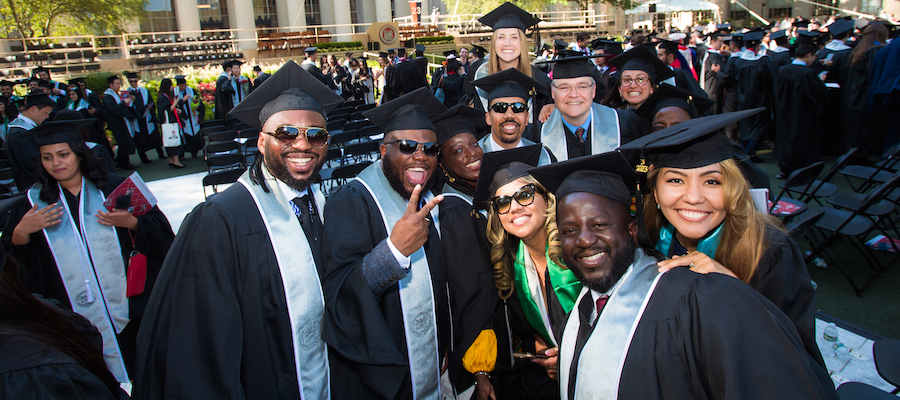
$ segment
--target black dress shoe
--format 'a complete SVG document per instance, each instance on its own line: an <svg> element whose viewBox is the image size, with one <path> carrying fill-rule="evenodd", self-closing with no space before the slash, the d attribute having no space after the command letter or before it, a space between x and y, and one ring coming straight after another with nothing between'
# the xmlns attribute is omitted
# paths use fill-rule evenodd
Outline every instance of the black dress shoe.
<svg viewBox="0 0 900 400"><path fill-rule="evenodd" d="M140 161L144 164L148 164L152 163L152 159L151 161L148 157L147 159L143 159Z"/></svg>

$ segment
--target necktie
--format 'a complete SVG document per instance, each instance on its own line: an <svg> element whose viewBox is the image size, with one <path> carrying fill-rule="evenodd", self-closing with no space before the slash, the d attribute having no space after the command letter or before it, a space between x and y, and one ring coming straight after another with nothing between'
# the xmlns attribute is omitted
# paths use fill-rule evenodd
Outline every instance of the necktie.
<svg viewBox="0 0 900 400"><path fill-rule="evenodd" d="M317 263L319 262L319 240L322 230L321 220L318 216L314 201L310 201L310 195L297 197L292 200L293 207L292 208L299 220L306 236L314 257Z"/></svg>
<svg viewBox="0 0 900 400"><path fill-rule="evenodd" d="M578 305L578 312L580 319L579 328L577 334L574 352L570 366L568 381L568 400L575 400L575 390L578 365L581 353L593 330L601 312L610 296L604 295L599 297L594 304L590 301L591 295L587 294ZM596 318L589 320L592 313L591 306L596 305Z"/></svg>
<svg viewBox="0 0 900 400"><path fill-rule="evenodd" d="M580 143L584 144L586 137L585 138L586 130L583 128L578 128L575 132L576 137L579 139Z"/></svg>

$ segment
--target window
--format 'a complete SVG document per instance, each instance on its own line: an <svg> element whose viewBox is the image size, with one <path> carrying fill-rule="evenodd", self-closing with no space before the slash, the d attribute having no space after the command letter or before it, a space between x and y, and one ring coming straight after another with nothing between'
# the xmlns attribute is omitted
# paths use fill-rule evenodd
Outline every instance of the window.
<svg viewBox="0 0 900 400"><path fill-rule="evenodd" d="M792 9L791 7L782 7L778 8L772 8L768 10L768 19L779 19L787 17L790 17Z"/></svg>
<svg viewBox="0 0 900 400"><path fill-rule="evenodd" d="M141 21L141 32L166 32L178 30L175 14L173 7L172 0L151 0L144 3L144 9L146 13L146 18Z"/></svg>
<svg viewBox="0 0 900 400"><path fill-rule="evenodd" d="M322 23L321 15L320 0L305 0L306 23L308 26L313 25L321 25Z"/></svg>
<svg viewBox="0 0 900 400"><path fill-rule="evenodd" d="M862 13L872 14L874 15L878 15L882 5L882 2L879 0L863 0L861 5L862 7Z"/></svg>
<svg viewBox="0 0 900 400"><path fill-rule="evenodd" d="M730 20L735 21L739 21L747 19L751 16L750 15L748 11L741 9L739 10L732 10L730 13Z"/></svg>
<svg viewBox="0 0 900 400"><path fill-rule="evenodd" d="M228 29L229 27L227 4L227 0L197 0L201 25L201 29Z"/></svg>
<svg viewBox="0 0 900 400"><path fill-rule="evenodd" d="M257 27L271 27L277 24L277 14L274 0L253 0L252 2L256 24Z"/></svg>

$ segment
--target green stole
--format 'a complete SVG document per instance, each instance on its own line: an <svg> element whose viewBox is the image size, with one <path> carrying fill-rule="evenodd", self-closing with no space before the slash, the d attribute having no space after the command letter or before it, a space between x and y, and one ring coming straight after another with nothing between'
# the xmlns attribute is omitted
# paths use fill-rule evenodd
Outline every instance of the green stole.
<svg viewBox="0 0 900 400"><path fill-rule="evenodd" d="M545 279L538 276L531 260L525 247L524 242L520 241L514 265L515 272L516 288L520 293L519 300L526 319L529 323L547 342L557 346L558 344L552 332L545 300L540 291L540 283L537 279ZM570 270L562 268L547 257L545 252L547 263L547 269L553 290L561 305L567 313L571 312L582 286L580 282Z"/></svg>

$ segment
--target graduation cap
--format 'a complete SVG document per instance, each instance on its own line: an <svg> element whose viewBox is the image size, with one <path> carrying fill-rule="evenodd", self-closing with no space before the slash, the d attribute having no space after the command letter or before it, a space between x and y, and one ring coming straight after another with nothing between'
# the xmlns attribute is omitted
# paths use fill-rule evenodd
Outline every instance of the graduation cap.
<svg viewBox="0 0 900 400"><path fill-rule="evenodd" d="M798 44L801 43L814 43L821 33L817 31L801 30L797 32L797 40Z"/></svg>
<svg viewBox="0 0 900 400"><path fill-rule="evenodd" d="M682 43L681 41L685 39L688 36L685 34L680 32L676 32L669 35L668 34L667 40L678 43Z"/></svg>
<svg viewBox="0 0 900 400"><path fill-rule="evenodd" d="M582 192L593 193L630 206L632 201L632 193L636 187L637 177L634 171L622 155L615 151L578 158L529 169L529 173L535 178L549 191L555 194L558 200L571 193Z"/></svg>
<svg viewBox="0 0 900 400"><path fill-rule="evenodd" d="M678 53L678 48L679 44L675 42L670 40L665 39L658 42L657 47L665 50L668 54L672 54L674 55Z"/></svg>
<svg viewBox="0 0 900 400"><path fill-rule="evenodd" d="M730 23L724 23L720 24L716 24L716 31L727 33L731 32L732 28Z"/></svg>
<svg viewBox="0 0 900 400"><path fill-rule="evenodd" d="M0 80L0 86L8 86L12 87L16 84L12 82L4 79L5 80Z"/></svg>
<svg viewBox="0 0 900 400"><path fill-rule="evenodd" d="M25 109L40 105L48 106L52 107L56 105L56 104L47 94L43 93L33 93L27 95L23 97L24 105Z"/></svg>
<svg viewBox="0 0 900 400"><path fill-rule="evenodd" d="M524 32L526 30L537 24L541 19L507 1L484 16L477 20L484 25L490 26L494 31L505 28L516 28Z"/></svg>
<svg viewBox="0 0 900 400"><path fill-rule="evenodd" d="M230 111L229 115L238 119L259 131L269 117L278 112L288 110L308 110L320 113L325 116L342 103L344 99L336 94L307 71L303 70L296 62L289 60L260 86Z"/></svg>
<svg viewBox="0 0 900 400"><path fill-rule="evenodd" d="M622 46L625 42L616 41L600 38L602 39L597 39L591 42L591 48L595 50L602 49L604 53L617 55L623 52Z"/></svg>
<svg viewBox="0 0 900 400"><path fill-rule="evenodd" d="M831 24L826 27L828 31L832 36L837 37L841 36L853 30L854 26L853 22L845 19L838 19Z"/></svg>
<svg viewBox="0 0 900 400"><path fill-rule="evenodd" d="M469 52L474 54L479 58L484 58L488 51L483 47L475 44L471 44L472 48L473 49Z"/></svg>
<svg viewBox="0 0 900 400"><path fill-rule="evenodd" d="M473 85L487 92L487 98L489 103L496 98L511 97L518 97L526 100L536 91L547 92L547 88L521 72L514 68L511 68L506 70L472 81Z"/></svg>
<svg viewBox="0 0 900 400"><path fill-rule="evenodd" d="M304 49L304 53L308 55L317 52L317 47L307 47Z"/></svg>
<svg viewBox="0 0 900 400"><path fill-rule="evenodd" d="M387 49L387 54L390 55L396 54L395 48L389 48L391 49ZM315 49L314 47L313 49Z"/></svg>
<svg viewBox="0 0 900 400"><path fill-rule="evenodd" d="M252 70L256 72L262 72L262 70L260 66L259 65L255 65Z"/></svg>
<svg viewBox="0 0 900 400"><path fill-rule="evenodd" d="M749 32L744 33L742 38L745 43L751 44L761 42L761 41L765 35L765 31L760 30L747 31Z"/></svg>
<svg viewBox="0 0 900 400"><path fill-rule="evenodd" d="M32 69L32 75L35 75L39 73L40 72L47 72L49 75L50 71L50 70L42 66L38 66L38 67Z"/></svg>
<svg viewBox="0 0 900 400"><path fill-rule="evenodd" d="M603 55L586 55L583 53L575 51L565 51L561 57L551 60L537 62L534 64L553 64L553 80L583 77L592 77L595 70L595 65L589 60Z"/></svg>
<svg viewBox="0 0 900 400"><path fill-rule="evenodd" d="M693 118L697 118L717 103L707 98L693 94L692 92L665 83L661 83L650 96L636 111L637 114L651 121L660 110L667 107L678 107L684 109Z"/></svg>
<svg viewBox="0 0 900 400"><path fill-rule="evenodd" d="M24 136L34 136L35 143L38 148L42 146L71 142L83 142L84 140L81 131L82 128L88 126L97 120L92 118L91 119L47 121L28 131L22 134Z"/></svg>
<svg viewBox="0 0 900 400"><path fill-rule="evenodd" d="M385 134L398 130L427 129L425 130L437 131L432 120L448 109L434 96L428 87L422 87L363 113L372 123L382 128Z"/></svg>
<svg viewBox="0 0 900 400"><path fill-rule="evenodd" d="M458 54L456 50L449 50L443 52L444 56L449 59L452 57L453 58L458 58Z"/></svg>
<svg viewBox="0 0 900 400"><path fill-rule="evenodd" d="M392 49L396 51L396 54L402 57L404 57L406 54L406 48L404 47L399 47L394 49Z"/></svg>
<svg viewBox="0 0 900 400"><path fill-rule="evenodd" d="M465 133L470 133L478 139L481 139L487 132L487 125L484 117L484 113L474 109L465 105L460 104L452 107L442 113L432 120L436 128L437 142L442 144L458 134Z"/></svg>
<svg viewBox="0 0 900 400"><path fill-rule="evenodd" d="M786 38L786 31L782 30L778 30L780 31L773 32L769 34L769 38L774 41L779 39Z"/></svg>
<svg viewBox="0 0 900 400"><path fill-rule="evenodd" d="M183 75L176 75L174 78L176 82L176 84L186 84L186 77Z"/></svg>
<svg viewBox="0 0 900 400"><path fill-rule="evenodd" d="M387 58L388 57L388 53L386 52L379 52L379 57Z"/></svg>
<svg viewBox="0 0 900 400"><path fill-rule="evenodd" d="M486 208L488 202L500 187L528 175L528 170L537 166L541 151L541 146L537 144L512 149L488 152L484 153L473 200L473 207L478 210Z"/></svg>
<svg viewBox="0 0 900 400"><path fill-rule="evenodd" d="M236 65L241 66L239 65L245 64L242 61L238 60L232 60L231 65L232 67Z"/></svg>
<svg viewBox="0 0 900 400"><path fill-rule="evenodd" d="M133 72L130 72L126 74L126 75L128 79L139 79L139 77L137 73Z"/></svg>
<svg viewBox="0 0 900 400"><path fill-rule="evenodd" d="M560 39L554 39L553 46L555 50L560 51L565 49L569 47L568 43Z"/></svg>
<svg viewBox="0 0 900 400"><path fill-rule="evenodd" d="M810 22L809 20L798 19L792 23L792 26L800 28L800 27L805 28L807 28Z"/></svg>
<svg viewBox="0 0 900 400"><path fill-rule="evenodd" d="M423 52L426 50L426 46L420 44L416 44L415 46L415 50L418 51Z"/></svg>
<svg viewBox="0 0 900 400"><path fill-rule="evenodd" d="M670 77L674 76L674 72L663 62L657 57L656 53L651 50L646 46L637 46L617 56L609 61L620 73L629 70L638 70L646 72L649 76L654 84L658 83Z"/></svg>
<svg viewBox="0 0 900 400"><path fill-rule="evenodd" d="M733 143L724 135L718 131L724 127L765 110L765 106L757 108L692 119L647 135L619 147L619 151L624 153L629 152L640 152L642 160L645 155L656 168L666 167L688 169L697 168L713 164L733 157ZM647 168L640 164L639 169Z"/></svg>

